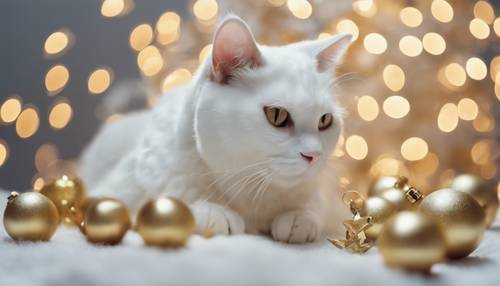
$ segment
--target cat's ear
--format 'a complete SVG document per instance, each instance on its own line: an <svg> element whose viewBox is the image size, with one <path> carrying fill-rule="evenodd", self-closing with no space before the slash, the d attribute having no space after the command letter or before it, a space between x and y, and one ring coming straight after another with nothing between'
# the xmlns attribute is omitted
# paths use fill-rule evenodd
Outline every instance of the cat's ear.
<svg viewBox="0 0 500 286"><path fill-rule="evenodd" d="M323 72L333 69L337 65L341 62L341 60L350 44L352 43L353 35L349 33L343 33L327 38L328 39L319 40L314 43L313 51L317 60L317 65L318 71Z"/></svg>
<svg viewBox="0 0 500 286"><path fill-rule="evenodd" d="M253 68L260 66L262 64L261 55L250 29L244 21L237 17L231 16L223 21L218 28L214 36L212 52L212 79L220 83L225 83L238 69L246 67Z"/></svg>

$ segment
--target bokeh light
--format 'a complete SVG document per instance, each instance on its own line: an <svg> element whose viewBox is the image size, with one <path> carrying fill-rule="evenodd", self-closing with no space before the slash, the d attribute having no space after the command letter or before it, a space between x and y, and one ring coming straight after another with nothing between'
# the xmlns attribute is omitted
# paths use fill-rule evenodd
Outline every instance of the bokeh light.
<svg viewBox="0 0 500 286"><path fill-rule="evenodd" d="M159 18L156 24L156 29L158 33L157 39L160 44L165 45L175 42L180 36L180 30L181 18L177 13L169 11L162 14Z"/></svg>
<svg viewBox="0 0 500 286"><path fill-rule="evenodd" d="M404 117L409 113L410 109L410 105L407 99L401 96L395 95L387 98L383 103L383 109L386 115L392 118L398 119Z"/></svg>
<svg viewBox="0 0 500 286"><path fill-rule="evenodd" d="M109 70L108 68L100 68L95 70L89 75L87 85L90 94L94 94L95 95L100 94L106 91L109 87L112 81L112 74Z"/></svg>
<svg viewBox="0 0 500 286"><path fill-rule="evenodd" d="M17 135L21 138L26 138L30 137L38 130L39 124L39 118L37 110L33 107L27 107L20 113L17 119L16 124L16 129Z"/></svg>
<svg viewBox="0 0 500 286"><path fill-rule="evenodd" d="M376 14L377 10L376 3L372 0L359 0L357 1L356 1L352 4L353 10L356 13L364 17L372 17Z"/></svg>
<svg viewBox="0 0 500 286"><path fill-rule="evenodd" d="M480 59L476 57L471 57L473 58L468 59L466 63L466 71L470 78L474 79L475 80L480 80L484 79L487 75L487 67L485 63Z"/></svg>
<svg viewBox="0 0 500 286"><path fill-rule="evenodd" d="M496 18L493 24L493 28L495 32L495 33L499 38L500 36L500 17L498 18Z"/></svg>
<svg viewBox="0 0 500 286"><path fill-rule="evenodd" d="M105 17L113 17L122 16L124 15L132 9L133 3L129 0L105 0L102 2L101 9L101 14Z"/></svg>
<svg viewBox="0 0 500 286"><path fill-rule="evenodd" d="M209 54L212 48L212 44L207 44L209 45L205 45L200 52L198 58L199 64L202 64L205 60Z"/></svg>
<svg viewBox="0 0 500 286"><path fill-rule="evenodd" d="M51 144L42 144L37 150L35 154L35 166L37 170L41 173L46 173L49 168L54 165L57 160L58 160L59 154L58 150L56 146Z"/></svg>
<svg viewBox="0 0 500 286"><path fill-rule="evenodd" d="M40 191L43 187L45 183L44 179L41 177L37 177L33 182L33 190L36 191Z"/></svg>
<svg viewBox="0 0 500 286"><path fill-rule="evenodd" d="M358 113L361 118L366 121L372 121L376 119L379 113L379 107L377 102L373 97L369 96L363 96L358 99L357 107Z"/></svg>
<svg viewBox="0 0 500 286"><path fill-rule="evenodd" d="M44 47L44 52L49 55L53 55L58 54L62 52L69 46L70 42L70 35L68 31L67 31L61 30L63 31L58 31L53 33L48 36L45 42Z"/></svg>
<svg viewBox="0 0 500 286"><path fill-rule="evenodd" d="M422 40L423 48L429 53L433 55L439 55L443 53L445 51L446 47L446 43L444 39L440 34L432 32L430 32L425 34Z"/></svg>
<svg viewBox="0 0 500 286"><path fill-rule="evenodd" d="M427 154L428 152L428 146L426 142L426 141L421 138L417 137L411 137L404 141L402 145L401 146L401 153L403 157L404 158L409 161L415 161L423 159Z"/></svg>
<svg viewBox="0 0 500 286"><path fill-rule="evenodd" d="M21 112L22 104L20 99L14 96L15 97L11 97L4 101L0 108L0 121L4 123L11 123L15 121L20 113Z"/></svg>
<svg viewBox="0 0 500 286"><path fill-rule="evenodd" d="M434 18L439 21L445 23L446 23L450 22L453 18L454 14L452 6L446 1L442 0L433 0L431 6L431 12Z"/></svg>
<svg viewBox="0 0 500 286"><path fill-rule="evenodd" d="M473 122L473 126L476 131L479 132L483 133L492 131L495 125L493 119L489 116L479 114Z"/></svg>
<svg viewBox="0 0 500 286"><path fill-rule="evenodd" d="M403 70L398 66L393 64L389 64L384 68L383 73L383 78L384 82L389 89L393 91L399 91L404 87L405 83L405 74Z"/></svg>
<svg viewBox="0 0 500 286"><path fill-rule="evenodd" d="M476 18L472 20L471 21L469 25L469 30L472 35L478 39L484 39L488 38L490 33L490 29L487 23L481 19L477 18Z"/></svg>
<svg viewBox="0 0 500 286"><path fill-rule="evenodd" d="M163 60L159 51L155 46L151 45L142 50L138 55L137 59L137 63L140 69L144 75L149 76L153 76L160 72L164 65Z"/></svg>
<svg viewBox="0 0 500 286"><path fill-rule="evenodd" d="M360 160L365 159L368 153L368 146L365 140L362 136L356 135L351 135L346 139L345 146L347 154L352 158L356 160Z"/></svg>
<svg viewBox="0 0 500 286"><path fill-rule="evenodd" d="M49 95L53 95L57 93L64 88L67 83L69 80L69 72L67 68L63 65L56 65L51 68L50 68L45 77L45 85L46 89L49 93Z"/></svg>
<svg viewBox="0 0 500 286"><path fill-rule="evenodd" d="M411 57L415 57L421 54L423 47L421 41L416 37L411 35L407 35L403 37L402 37L400 41L399 42L399 47L402 53L407 56Z"/></svg>
<svg viewBox="0 0 500 286"><path fill-rule="evenodd" d="M132 49L139 51L143 49L152 43L153 39L153 31L152 27L148 24L144 23L144 24L137 25L131 32L129 38L129 43Z"/></svg>
<svg viewBox="0 0 500 286"><path fill-rule="evenodd" d="M355 41L359 36L359 29L355 22L349 19L342 19L337 23L336 28L337 33L351 33L353 36L353 41Z"/></svg>
<svg viewBox="0 0 500 286"><path fill-rule="evenodd" d="M456 105L452 103L447 103L441 108L438 117L437 123L440 130L447 133L453 131L457 127L459 118L458 113L458 109Z"/></svg>
<svg viewBox="0 0 500 286"><path fill-rule="evenodd" d="M182 68L176 70L171 73L163 80L162 87L162 92L166 92L171 90L178 86L182 85L190 81L192 76L191 72L186 69Z"/></svg>
<svg viewBox="0 0 500 286"><path fill-rule="evenodd" d="M476 18L480 18L488 24L492 24L495 19L495 13L493 8L489 2L485 1L480 1L476 2L473 9L473 13Z"/></svg>
<svg viewBox="0 0 500 286"><path fill-rule="evenodd" d="M214 0L197 0L193 5L193 12L196 17L200 20L204 21L208 21L216 17L216 16L218 12L218 5L216 1Z"/></svg>
<svg viewBox="0 0 500 286"><path fill-rule="evenodd" d="M482 139L484 140L479 141L472 146L471 151L471 158L474 163L479 165L483 165L488 163L490 162L494 144L491 140L486 139Z"/></svg>
<svg viewBox="0 0 500 286"><path fill-rule="evenodd" d="M267 0L268 3L275 7L279 7L284 5L286 2L286 0Z"/></svg>
<svg viewBox="0 0 500 286"><path fill-rule="evenodd" d="M399 15L401 20L406 26L411 27L417 27L422 23L423 19L422 13L417 8L413 7L406 7L401 10Z"/></svg>
<svg viewBox="0 0 500 286"><path fill-rule="evenodd" d="M306 19L310 17L312 13L312 5L306 0L287 0L287 6L294 16L300 19Z"/></svg>
<svg viewBox="0 0 500 286"><path fill-rule="evenodd" d="M6 142L0 139L0 168L7 160L9 155L9 151L8 146Z"/></svg>
<svg viewBox="0 0 500 286"><path fill-rule="evenodd" d="M496 56L491 60L490 65L490 75L492 80L498 84L500 84L500 77L498 77L500 74L500 55L498 56Z"/></svg>
<svg viewBox="0 0 500 286"><path fill-rule="evenodd" d="M466 73L464 69L460 64L456 63L451 63L446 66L444 73L446 78L448 82L449 83L454 86L459 87L464 85L466 81Z"/></svg>
<svg viewBox="0 0 500 286"><path fill-rule="evenodd" d="M68 124L72 117L73 113L71 105L67 102L62 101L56 104L52 107L49 113L49 123L52 128L57 129L62 129Z"/></svg>
<svg viewBox="0 0 500 286"><path fill-rule="evenodd" d="M473 99L467 98L462 98L457 105L458 116L463 120L470 121L474 120L477 116L479 112L479 109L477 104Z"/></svg>
<svg viewBox="0 0 500 286"><path fill-rule="evenodd" d="M380 34L376 33L371 33L365 36L363 44L364 44L364 48L370 53L379 55L385 52L387 48L387 42L385 38Z"/></svg>

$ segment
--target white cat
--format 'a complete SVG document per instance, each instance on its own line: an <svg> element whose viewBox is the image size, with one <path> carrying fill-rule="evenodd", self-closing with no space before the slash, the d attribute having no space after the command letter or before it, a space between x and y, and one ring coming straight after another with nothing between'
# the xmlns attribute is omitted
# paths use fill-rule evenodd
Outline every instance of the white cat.
<svg viewBox="0 0 500 286"><path fill-rule="evenodd" d="M118 198L135 210L148 198L163 195L178 197L190 204L196 219L198 233L209 229L217 234L260 233L270 234L275 240L292 243L302 243L317 240L324 229L324 207L326 203L319 191L319 176L336 144L342 127L342 111L333 95L334 68L351 42L352 34L340 34L324 40L306 41L279 47L257 45L246 23L236 16L228 16L219 26L214 37L212 53L200 67L190 84L163 95L159 103L153 110L130 114L118 122L106 125L85 152L81 161L81 174L94 196L108 196Z"/></svg>

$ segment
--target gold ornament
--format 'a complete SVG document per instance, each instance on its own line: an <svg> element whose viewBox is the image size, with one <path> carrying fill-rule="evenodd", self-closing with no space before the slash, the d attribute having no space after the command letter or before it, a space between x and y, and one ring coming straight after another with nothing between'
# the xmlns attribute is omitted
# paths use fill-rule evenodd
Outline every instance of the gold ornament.
<svg viewBox="0 0 500 286"><path fill-rule="evenodd" d="M62 177L48 184L43 186L40 192L51 200L56 206L59 212L60 218L65 225L79 225L83 219L83 213L81 209L85 201L85 189L83 183L77 178L71 178L65 175L62 176Z"/></svg>
<svg viewBox="0 0 500 286"><path fill-rule="evenodd" d="M344 221L343 224L346 229L346 239L333 239L327 238L333 245L340 249L347 249L354 253L363 253L367 251L372 247L371 243L367 242L367 238L364 231L372 225L372 217L362 217L359 212L359 205L361 205L363 201L361 197L357 192L351 191L344 194L343 200L346 194L353 193L357 195L358 199L352 199L347 202L344 200L345 203L348 204L353 215L353 219Z"/></svg>
<svg viewBox="0 0 500 286"><path fill-rule="evenodd" d="M433 264L444 261L446 256L446 246L444 236L441 229L433 219L424 214L412 211L403 211L390 218L384 225L378 239L378 245L386 265L393 267L400 267L408 270L428 272Z"/></svg>
<svg viewBox="0 0 500 286"><path fill-rule="evenodd" d="M398 177L394 176L384 176L379 178L373 183L369 189L368 194L368 196L375 196L379 195L384 191L388 189L393 188L398 180Z"/></svg>
<svg viewBox="0 0 500 286"><path fill-rule="evenodd" d="M41 194L34 192L28 192L20 194L14 192L9 196L7 205L5 209L3 220L4 226L6 231L12 239L17 240L42 241L48 241L53 235L56 230L59 223L59 216L56 206L47 198Z"/></svg>
<svg viewBox="0 0 500 286"><path fill-rule="evenodd" d="M119 243L127 232L131 225L130 216L129 212L126 206L118 200L105 198L107 199L101 199L95 202L86 209L84 220L81 225L81 229L89 242L98 243L114 245Z"/></svg>
<svg viewBox="0 0 500 286"><path fill-rule="evenodd" d="M484 180L477 176L470 174L463 174L456 177L452 182L450 188L454 190L463 192L467 193L473 197L482 206L485 211L486 219L486 225L488 228L492 224L496 217L497 211L499 206L499 202L498 197L496 192L493 188L489 188L487 184Z"/></svg>
<svg viewBox="0 0 500 286"><path fill-rule="evenodd" d="M412 186L408 185L408 179L405 177L399 177L393 187L386 190L382 192L379 196L387 200L392 203L396 206L398 210L408 210L415 209L418 205L423 197L422 193Z"/></svg>
<svg viewBox="0 0 500 286"><path fill-rule="evenodd" d="M479 244L483 236L485 229L485 215L484 211L476 200L471 196L466 193L457 191L450 189L441 189L430 194L424 198L419 207L419 211L428 215L436 220L444 232L447 249L447 256L450 258L461 258L470 254Z"/></svg>
<svg viewBox="0 0 500 286"><path fill-rule="evenodd" d="M195 223L193 215L188 206L178 199L168 197L163 197L146 202L140 210L137 216L136 225L136 230L142 237L147 245L151 245L165 247L179 247L184 245L189 237L193 234L195 227Z"/></svg>
<svg viewBox="0 0 500 286"><path fill-rule="evenodd" d="M366 229L365 233L368 238L372 240L376 240L380 232L385 221L392 216L397 212L396 206L387 200L383 198L379 197L370 197L364 201L360 208L360 214L365 217L368 216L372 217L372 226Z"/></svg>

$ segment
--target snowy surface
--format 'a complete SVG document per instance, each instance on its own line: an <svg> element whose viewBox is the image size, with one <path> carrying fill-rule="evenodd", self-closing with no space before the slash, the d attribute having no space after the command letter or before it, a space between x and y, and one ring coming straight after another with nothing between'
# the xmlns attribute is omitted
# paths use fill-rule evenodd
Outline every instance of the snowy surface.
<svg viewBox="0 0 500 286"><path fill-rule="evenodd" d="M140 237L133 232L129 232L121 245L112 247L98 246L87 243L78 230L61 227L49 243L16 243L9 238L2 227L0 231L0 285L70 285L74 286L81 285L366 285L460 285L475 286L500 285L500 219L495 226L487 232L483 241L477 250L466 259L433 266L431 275L409 273L385 267L376 247L363 255L354 255L336 248L326 242L305 246L286 245L274 242L264 237L246 235L227 237L217 237L207 240L195 235L184 249L177 250L166 250L144 246ZM7 193L0 192L0 210L3 215Z"/></svg>

